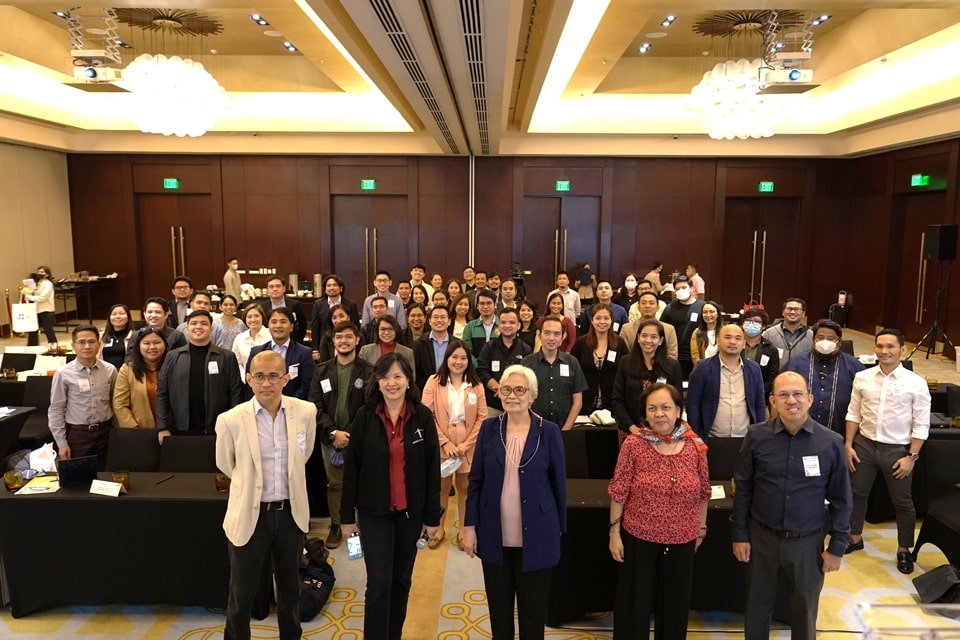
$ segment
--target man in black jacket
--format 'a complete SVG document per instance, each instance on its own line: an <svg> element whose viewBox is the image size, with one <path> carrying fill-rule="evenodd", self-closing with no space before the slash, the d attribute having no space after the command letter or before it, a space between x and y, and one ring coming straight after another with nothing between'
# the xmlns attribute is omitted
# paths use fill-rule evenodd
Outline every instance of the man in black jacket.
<svg viewBox="0 0 960 640"><path fill-rule="evenodd" d="M769 397L772 392L774 378L778 375L780 368L780 361L778 349L768 340L761 335L769 323L769 316L764 310L756 308L745 310L743 317L743 327L746 338L743 354L745 358L752 360L760 365L764 384L765 397Z"/></svg>
<svg viewBox="0 0 960 640"><path fill-rule="evenodd" d="M364 402L365 386L372 373L372 366L357 357L357 347L359 340L359 328L351 322L341 322L333 328L333 345L337 356L319 365L313 376L308 399L317 406L317 438L321 445L321 456L327 480L327 502L332 522L325 542L328 548L336 548L341 544L340 511L343 477L342 451L348 446L350 437L350 424ZM313 487L312 479L318 476L316 466L319 462L315 451L307 464L308 491ZM335 451L341 453L338 460L331 459Z"/></svg>
<svg viewBox="0 0 960 640"><path fill-rule="evenodd" d="M236 358L230 350L222 349L211 343L212 327L212 316L207 310L197 310L192 313L187 321L186 332L189 345L171 351L166 357L159 375L157 394L157 430L161 440L172 433L183 434L213 434L217 416L244 401L239 369Z"/></svg>
<svg viewBox="0 0 960 640"><path fill-rule="evenodd" d="M498 313L500 334L483 345L478 357L477 373L484 385L489 417L502 414L502 406L499 395L499 381L506 368L515 364L520 364L523 357L532 354L532 348L517 337L520 324L518 311L513 308L504 308Z"/></svg>
<svg viewBox="0 0 960 640"><path fill-rule="evenodd" d="M416 383L419 389L422 390L428 378L437 372L442 361L447 346L452 336L449 330L450 324L450 315L447 308L442 306L431 309L427 319L431 330L414 343L414 355L416 374Z"/></svg>
<svg viewBox="0 0 960 640"><path fill-rule="evenodd" d="M268 299L261 304L264 318L269 317L270 311L275 308L286 307L291 311L294 317L294 323L293 338L298 342L303 343L307 329L307 321L306 316L301 309L300 301L293 297L285 296L285 286L283 280L279 276L273 275L268 278L266 284Z"/></svg>
<svg viewBox="0 0 960 640"><path fill-rule="evenodd" d="M350 317L351 322L359 327L360 317L357 303L344 295L345 286L341 277L333 273L325 277L323 281L324 295L316 300L314 304L311 325L313 357L315 361L320 361L319 345L324 332L331 328L330 311L332 307L339 304Z"/></svg>

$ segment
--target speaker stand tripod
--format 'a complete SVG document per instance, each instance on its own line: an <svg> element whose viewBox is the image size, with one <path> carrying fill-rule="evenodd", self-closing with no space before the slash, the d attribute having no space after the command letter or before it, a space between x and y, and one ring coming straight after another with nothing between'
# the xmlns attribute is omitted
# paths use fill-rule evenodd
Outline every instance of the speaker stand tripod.
<svg viewBox="0 0 960 640"><path fill-rule="evenodd" d="M940 327L939 322L941 307L941 300L943 293L942 285L943 267L944 259L938 260L938 267L937 286L935 296L935 308L933 322L931 327L907 356L907 360L911 359L915 352L923 347L926 352L925 359L929 359L931 354L936 355L936 343L940 338L944 343L944 351L947 345L954 349L952 341ZM929 347L923 344L929 340Z"/></svg>

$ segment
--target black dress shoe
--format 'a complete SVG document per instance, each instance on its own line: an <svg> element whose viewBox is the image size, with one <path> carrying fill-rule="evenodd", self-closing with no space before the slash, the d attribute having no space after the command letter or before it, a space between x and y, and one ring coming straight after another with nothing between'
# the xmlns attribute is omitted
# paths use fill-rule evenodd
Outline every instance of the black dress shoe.
<svg viewBox="0 0 960 640"><path fill-rule="evenodd" d="M343 537L340 525L332 524L330 527L325 543L325 547L332 549L340 546Z"/></svg>
<svg viewBox="0 0 960 640"><path fill-rule="evenodd" d="M849 554L855 551L864 549L864 543L862 537L860 540L855 542L851 541L847 546L844 555Z"/></svg>
<svg viewBox="0 0 960 640"><path fill-rule="evenodd" d="M910 551L903 552L897 551L897 567L898 571L904 574L911 574L914 570L914 564Z"/></svg>

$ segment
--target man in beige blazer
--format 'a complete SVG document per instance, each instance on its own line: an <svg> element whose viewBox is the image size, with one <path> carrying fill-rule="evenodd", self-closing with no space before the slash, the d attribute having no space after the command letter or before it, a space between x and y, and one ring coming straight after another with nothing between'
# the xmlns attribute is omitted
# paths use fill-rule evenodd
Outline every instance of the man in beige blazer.
<svg viewBox="0 0 960 640"><path fill-rule="evenodd" d="M309 529L309 506L306 492L305 465L313 450L316 430L316 408L312 403L281 395L289 379L283 357L272 351L264 351L252 358L246 378L254 393L254 398L220 415L216 423L216 459L218 468L232 479L226 515L223 524L227 539L231 570L224 640L249 640L251 609L265 557L271 555L276 586L279 634L280 640L299 640L301 636L299 605L300 589L298 565L305 534Z"/></svg>

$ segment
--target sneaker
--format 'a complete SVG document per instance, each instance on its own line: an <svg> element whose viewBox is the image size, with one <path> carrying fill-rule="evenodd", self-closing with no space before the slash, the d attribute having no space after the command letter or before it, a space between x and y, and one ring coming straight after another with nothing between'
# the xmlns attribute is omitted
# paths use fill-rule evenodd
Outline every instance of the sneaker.
<svg viewBox="0 0 960 640"><path fill-rule="evenodd" d="M325 543L326 548L331 549L339 547L343 538L340 525L336 524L331 524Z"/></svg>

